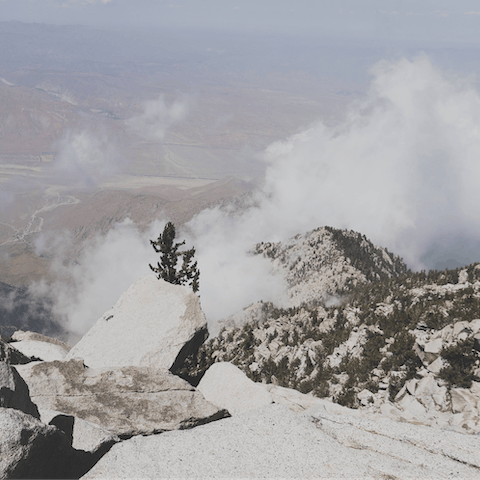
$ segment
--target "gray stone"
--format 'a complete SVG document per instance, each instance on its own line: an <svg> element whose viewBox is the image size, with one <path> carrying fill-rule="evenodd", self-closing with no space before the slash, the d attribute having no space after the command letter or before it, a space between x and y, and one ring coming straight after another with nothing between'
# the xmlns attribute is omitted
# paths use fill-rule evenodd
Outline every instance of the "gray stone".
<svg viewBox="0 0 480 480"><path fill-rule="evenodd" d="M396 404L402 409L402 413L401 418L410 422L413 421L418 421L423 422L428 413L425 408L414 396L407 395L400 401Z"/></svg>
<svg viewBox="0 0 480 480"><path fill-rule="evenodd" d="M366 389L365 389L360 392L357 395L358 400L359 400L361 405L364 406L368 406L374 403L374 397L373 393Z"/></svg>
<svg viewBox="0 0 480 480"><path fill-rule="evenodd" d="M123 437L141 434L151 434L179 428L188 428L223 417L228 413L206 401L203 396L185 381L165 370L146 367L133 367L93 369L84 366L81 361L72 360L68 362L44 362L31 366L25 365L20 372L29 386L32 399L41 409L55 410L99 425L116 435Z"/></svg>
<svg viewBox="0 0 480 480"><path fill-rule="evenodd" d="M453 326L453 336L456 337L462 332L466 329L469 329L470 326L468 321L459 321L461 322L456 322Z"/></svg>
<svg viewBox="0 0 480 480"><path fill-rule="evenodd" d="M0 478L45 478L45 468L50 473L56 462L54 455L55 450L60 450L64 453L69 450L68 441L64 435L54 427L44 425L38 420L29 415L14 409L0 408L0 462ZM50 477L54 477L53 473Z"/></svg>
<svg viewBox="0 0 480 480"><path fill-rule="evenodd" d="M453 413L472 412L476 412L476 408L479 398L471 393L468 389L460 388L454 388L450 390L450 394Z"/></svg>
<svg viewBox="0 0 480 480"><path fill-rule="evenodd" d="M415 341L413 348L413 349L416 354L420 359L423 363L425 360L425 353L420 345L416 342Z"/></svg>
<svg viewBox="0 0 480 480"><path fill-rule="evenodd" d="M474 334L480 332L480 319L471 320L469 326L472 331Z"/></svg>
<svg viewBox="0 0 480 480"><path fill-rule="evenodd" d="M416 386L418 382L418 380L416 379L411 379L405 382L405 384L406 388L411 395L414 395L415 393Z"/></svg>
<svg viewBox="0 0 480 480"><path fill-rule="evenodd" d="M423 378L417 382L414 394L417 398L421 398L425 396L431 396L437 393L440 388L438 384L433 376L430 375Z"/></svg>
<svg viewBox="0 0 480 480"><path fill-rule="evenodd" d="M301 412L311 407L322 400L309 394L303 394L297 390L270 384L258 384L267 390L270 394L274 403L283 405L295 412Z"/></svg>
<svg viewBox="0 0 480 480"><path fill-rule="evenodd" d="M480 351L480 333L476 333L478 334L475 334L473 338L474 338L474 344L473 348L477 351Z"/></svg>
<svg viewBox="0 0 480 480"><path fill-rule="evenodd" d="M443 342L442 338L438 338L425 344L424 349L425 353L430 353L438 355L443 347Z"/></svg>
<svg viewBox="0 0 480 480"><path fill-rule="evenodd" d="M443 367L444 369L445 364L444 359L443 361L442 357L439 357L431 363L429 364L427 368L429 372L437 374L437 372L438 374Z"/></svg>
<svg viewBox="0 0 480 480"><path fill-rule="evenodd" d="M37 408L30 398L28 386L18 373L15 368L4 362L0 362L0 407L17 409L35 417L38 419L40 416Z"/></svg>
<svg viewBox="0 0 480 480"><path fill-rule="evenodd" d="M71 446L68 437L54 426L47 426L34 417L18 410L5 408L0 408L0 479L27 478L78 478L87 472L107 450L99 451L94 454L74 450Z"/></svg>
<svg viewBox="0 0 480 480"><path fill-rule="evenodd" d="M174 285L158 279L153 274L139 280L123 293L113 308L105 313L71 350L65 359L83 359L85 364L93 368L125 366L138 366L170 369L174 371L178 370L186 357L203 343L208 334L205 316L201 309L199 298L186 286Z"/></svg>

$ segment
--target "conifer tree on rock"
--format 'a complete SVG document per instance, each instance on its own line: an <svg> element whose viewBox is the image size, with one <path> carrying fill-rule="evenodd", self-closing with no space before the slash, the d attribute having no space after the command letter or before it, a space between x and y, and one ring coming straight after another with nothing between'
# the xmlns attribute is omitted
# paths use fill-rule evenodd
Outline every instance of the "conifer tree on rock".
<svg viewBox="0 0 480 480"><path fill-rule="evenodd" d="M156 252L161 254L160 262L158 262L156 267L149 265L153 272L157 274L157 279L163 279L170 283L178 285L190 285L195 293L199 288L199 271L197 266L197 262L193 260L195 253L195 248L183 251L177 250L186 243L184 242L175 243L176 230L173 222L168 222L165 226L163 233L161 233L156 241L150 240L150 242ZM182 257L182 266L178 270L177 265L179 257Z"/></svg>

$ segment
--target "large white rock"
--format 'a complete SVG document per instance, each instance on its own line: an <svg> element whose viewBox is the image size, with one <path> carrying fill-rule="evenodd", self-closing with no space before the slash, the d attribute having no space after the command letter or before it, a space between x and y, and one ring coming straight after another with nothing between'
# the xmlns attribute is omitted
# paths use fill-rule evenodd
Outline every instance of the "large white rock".
<svg viewBox="0 0 480 480"><path fill-rule="evenodd" d="M129 287L121 296L113 308L105 313L72 349L67 356L66 360L77 358L83 359L85 364L90 367L141 366L170 369L177 359L177 363L189 353L189 345L193 349L203 343L207 334L207 325L205 316L201 309L199 298L186 286L173 285L150 275L139 280Z"/></svg>
<svg viewBox="0 0 480 480"><path fill-rule="evenodd" d="M212 365L206 372L199 384L197 388L203 395L206 400L221 408L227 409L231 415L236 415L243 412L254 409L259 408L272 403L272 396L265 388L249 379L239 368L228 362L219 362Z"/></svg>
<svg viewBox="0 0 480 480"><path fill-rule="evenodd" d="M299 415L280 405L271 405L187 431L176 431L148 437L138 436L115 445L83 478L206 478L210 479L227 478L376 478L416 478L443 479L450 478L477 479L479 470L478 439L471 436L452 433L442 438L433 428L398 423L384 419L362 418L345 408L338 415L320 406Z"/></svg>
<svg viewBox="0 0 480 480"><path fill-rule="evenodd" d="M126 437L133 435L148 434L179 428L188 428L224 417L227 413L206 401L202 394L180 377L171 374L168 370L148 367L129 367L96 369L85 367L81 361L71 360L67 362L42 362L21 366L19 372L28 384L32 400L43 410L53 410L99 425L115 435Z"/></svg>
<svg viewBox="0 0 480 480"><path fill-rule="evenodd" d="M29 357L34 357L44 361L63 360L71 349L71 347L63 342L35 332L16 331L12 336L12 346L25 355Z"/></svg>

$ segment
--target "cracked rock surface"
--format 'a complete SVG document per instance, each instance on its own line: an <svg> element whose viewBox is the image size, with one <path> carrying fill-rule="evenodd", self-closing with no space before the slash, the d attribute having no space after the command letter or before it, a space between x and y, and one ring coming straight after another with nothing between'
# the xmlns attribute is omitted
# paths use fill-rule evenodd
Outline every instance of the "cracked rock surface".
<svg viewBox="0 0 480 480"><path fill-rule="evenodd" d="M53 410L77 417L101 426L116 435L123 437L148 434L182 428L188 428L220 418L228 414L205 400L201 393L185 381L165 370L143 367L133 367L93 369L86 367L81 361L71 360L67 362L44 362L23 366L19 370L29 387L32 400L41 409Z"/></svg>
<svg viewBox="0 0 480 480"><path fill-rule="evenodd" d="M341 408L341 414L330 413L321 407L301 413L295 413L280 405L271 405L203 426L187 432L178 431L147 437L136 437L116 445L83 478L194 478L368 478L383 479L388 478L479 479L480 471L477 437L452 432L451 436L442 438L430 427L400 424L388 419L359 418L347 415L350 410Z"/></svg>

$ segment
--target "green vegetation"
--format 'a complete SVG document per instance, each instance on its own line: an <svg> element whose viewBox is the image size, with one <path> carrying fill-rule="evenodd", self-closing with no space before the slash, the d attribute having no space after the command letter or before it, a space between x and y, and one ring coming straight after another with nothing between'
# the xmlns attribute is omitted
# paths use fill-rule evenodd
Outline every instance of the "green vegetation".
<svg viewBox="0 0 480 480"><path fill-rule="evenodd" d="M480 379L474 375L474 367L477 361L480 357L474 346L474 338L470 337L462 340L451 346L443 348L440 355L448 362L448 366L441 369L438 376L442 379L446 381L449 387L471 388L472 381L480 381Z"/></svg>
<svg viewBox="0 0 480 480"><path fill-rule="evenodd" d="M176 234L174 223L168 222L165 226L163 233L161 233L156 241L149 240L152 246L156 252L161 254L160 262L158 262L156 267L149 265L152 271L157 274L157 279L163 279L170 283L178 285L190 285L195 293L199 288L199 272L197 266L197 261L193 262L193 258L195 254L195 248L179 252L178 248L185 244L185 241L178 243L174 242ZM183 259L181 269L177 268L179 256Z"/></svg>

